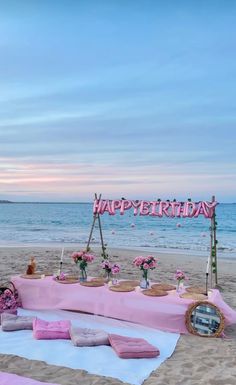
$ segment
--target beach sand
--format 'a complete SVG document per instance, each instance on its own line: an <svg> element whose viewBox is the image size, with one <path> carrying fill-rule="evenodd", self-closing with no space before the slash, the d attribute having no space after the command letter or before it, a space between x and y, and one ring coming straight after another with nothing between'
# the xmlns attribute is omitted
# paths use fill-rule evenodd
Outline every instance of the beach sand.
<svg viewBox="0 0 236 385"><path fill-rule="evenodd" d="M236 385L236 324L225 329L226 338L203 338L191 335L181 336L173 355L162 364L160 368L153 372L143 384L148 385L214 385ZM75 370L46 364L40 361L28 360L20 357L0 354L0 371L5 371L33 378L37 380L65 385L75 385L79 384L88 385L114 385L123 384L119 380L90 374L82 370ZM0 271L1 283L5 282L13 275L25 272L31 255L35 255L37 263L37 270L53 272L58 271L61 252L59 247L36 247L32 245L25 247L0 247ZM150 277L153 281L173 283L173 276L176 268L182 268L190 278L188 284L205 286L205 274L207 257L192 256L188 255L164 253L151 253L159 259L159 267L151 272ZM218 283L221 288L223 299L236 310L236 281L235 277L236 269L236 261L225 259L219 259L218 266ZM133 250L107 249L111 260L120 264L122 268L120 278L140 278L140 272L132 266L132 260L138 255L144 255L148 253ZM70 256L73 251L80 250L81 248L70 247L65 249L63 271L73 272L74 266ZM96 261L88 267L88 274L97 276L99 260L99 256ZM94 249L98 256L100 251Z"/></svg>

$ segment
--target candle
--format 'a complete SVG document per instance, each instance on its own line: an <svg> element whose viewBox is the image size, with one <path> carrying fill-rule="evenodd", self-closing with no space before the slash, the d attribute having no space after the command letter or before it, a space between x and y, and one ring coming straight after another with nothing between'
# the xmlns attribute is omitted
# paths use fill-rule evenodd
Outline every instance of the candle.
<svg viewBox="0 0 236 385"><path fill-rule="evenodd" d="M207 262L206 273L207 274L209 274L209 269L210 261L210 257L209 257Z"/></svg>
<svg viewBox="0 0 236 385"><path fill-rule="evenodd" d="M60 262L63 262L64 251L64 247L63 245L62 249Z"/></svg>

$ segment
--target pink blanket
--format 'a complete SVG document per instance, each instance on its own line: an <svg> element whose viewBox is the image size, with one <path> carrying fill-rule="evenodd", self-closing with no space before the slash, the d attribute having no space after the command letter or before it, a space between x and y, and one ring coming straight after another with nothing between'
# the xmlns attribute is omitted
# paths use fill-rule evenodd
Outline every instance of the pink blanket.
<svg viewBox="0 0 236 385"><path fill-rule="evenodd" d="M56 385L58 384L47 383L34 380L30 378L19 376L19 375L2 372L0 372L0 384L3 385Z"/></svg>
<svg viewBox="0 0 236 385"><path fill-rule="evenodd" d="M157 357L160 353L158 349L154 346L148 343L145 339L139 338L135 338L117 335L115 334L109 334L109 340L112 347L120 358L152 358Z"/></svg>
<svg viewBox="0 0 236 385"><path fill-rule="evenodd" d="M35 318L33 322L33 334L34 338L39 339L70 339L70 335L69 330L71 326L71 322L66 320L60 321L50 321L50 322L42 320L38 318Z"/></svg>

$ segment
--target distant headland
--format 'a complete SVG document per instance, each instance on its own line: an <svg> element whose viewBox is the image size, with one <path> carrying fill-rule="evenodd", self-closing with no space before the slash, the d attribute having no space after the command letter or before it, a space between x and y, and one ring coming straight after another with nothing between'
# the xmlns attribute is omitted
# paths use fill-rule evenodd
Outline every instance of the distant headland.
<svg viewBox="0 0 236 385"><path fill-rule="evenodd" d="M6 200L0 200L0 204L3 203L14 203L12 201Z"/></svg>

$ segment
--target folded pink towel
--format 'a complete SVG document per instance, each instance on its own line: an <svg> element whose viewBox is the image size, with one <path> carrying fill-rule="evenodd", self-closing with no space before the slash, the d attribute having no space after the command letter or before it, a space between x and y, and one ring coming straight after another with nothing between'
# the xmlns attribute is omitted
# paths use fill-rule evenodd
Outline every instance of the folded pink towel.
<svg viewBox="0 0 236 385"><path fill-rule="evenodd" d="M70 339L70 337L69 330L71 326L71 322L69 320L57 321L49 321L51 322L46 321L36 318L33 322L33 334L34 338L39 339Z"/></svg>
<svg viewBox="0 0 236 385"><path fill-rule="evenodd" d="M36 317L23 316L19 316L11 314L6 313L2 313L1 316L2 331L6 331L27 330L32 330L33 326L33 321L35 318Z"/></svg>
<svg viewBox="0 0 236 385"><path fill-rule="evenodd" d="M75 327L71 327L70 329L70 333L71 339L74 345L82 347L83 346L91 346L106 345L110 345L108 337L108 333L102 330L83 328Z"/></svg>
<svg viewBox="0 0 236 385"><path fill-rule="evenodd" d="M154 346L150 344L145 340L141 338L134 338L113 334L109 334L109 340L112 347L120 358L150 358L157 357L160 353L158 349Z"/></svg>

